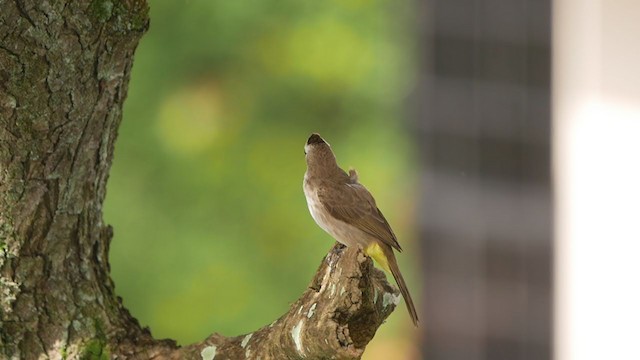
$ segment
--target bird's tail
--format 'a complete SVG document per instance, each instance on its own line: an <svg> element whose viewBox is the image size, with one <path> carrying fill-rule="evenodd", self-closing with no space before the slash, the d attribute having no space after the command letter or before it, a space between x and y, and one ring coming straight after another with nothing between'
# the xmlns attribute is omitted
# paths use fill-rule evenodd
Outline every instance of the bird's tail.
<svg viewBox="0 0 640 360"><path fill-rule="evenodd" d="M388 246L375 244L376 245L371 246L366 249L367 254L372 257L386 270L391 272L399 288L404 300L411 318L416 327L418 323L418 316L413 301L398 265L392 248Z"/></svg>

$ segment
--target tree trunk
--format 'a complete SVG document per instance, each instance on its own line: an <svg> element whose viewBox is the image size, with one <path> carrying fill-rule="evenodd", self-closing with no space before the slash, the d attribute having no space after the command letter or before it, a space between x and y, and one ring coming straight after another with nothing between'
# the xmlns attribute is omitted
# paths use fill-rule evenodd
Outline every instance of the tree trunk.
<svg viewBox="0 0 640 360"><path fill-rule="evenodd" d="M175 358L230 359L359 358L378 327L393 310L399 298L397 291L360 251L336 245L323 262L309 288L287 313L270 325L245 336L228 338L215 334L202 342L180 348L171 340L156 340L130 315L114 292L114 285L109 275L108 251L113 230L102 222L102 206L134 53L139 40L148 27L148 6L144 0L45 1L32 0L0 0L0 357L14 359L42 359Z"/></svg>

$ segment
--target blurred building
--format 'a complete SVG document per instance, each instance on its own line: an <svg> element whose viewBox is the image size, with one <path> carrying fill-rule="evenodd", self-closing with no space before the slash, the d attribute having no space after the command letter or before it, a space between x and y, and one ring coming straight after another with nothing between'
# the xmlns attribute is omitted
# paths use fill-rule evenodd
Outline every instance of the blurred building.
<svg viewBox="0 0 640 360"><path fill-rule="evenodd" d="M551 4L549 0L430 0L421 8L423 63L420 85L415 94L415 131L421 150L423 165L421 209L419 213L424 277L422 339L425 356L428 360L549 359L552 353L552 216L550 168L550 88Z"/></svg>

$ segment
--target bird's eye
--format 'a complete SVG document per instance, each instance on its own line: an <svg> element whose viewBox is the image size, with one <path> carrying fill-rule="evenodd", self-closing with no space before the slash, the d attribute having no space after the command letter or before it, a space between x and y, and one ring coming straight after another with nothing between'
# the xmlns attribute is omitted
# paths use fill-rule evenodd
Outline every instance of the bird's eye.
<svg viewBox="0 0 640 360"><path fill-rule="evenodd" d="M304 151L305 157L307 153L305 149Z"/></svg>

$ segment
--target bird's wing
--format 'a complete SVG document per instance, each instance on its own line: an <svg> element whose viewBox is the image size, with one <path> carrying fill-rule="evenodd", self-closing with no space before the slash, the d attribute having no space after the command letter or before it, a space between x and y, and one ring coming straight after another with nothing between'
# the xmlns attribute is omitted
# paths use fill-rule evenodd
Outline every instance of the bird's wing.
<svg viewBox="0 0 640 360"><path fill-rule="evenodd" d="M318 198L328 212L334 217L339 220L347 223L380 240L384 243L402 252L402 250L393 231L385 218L379 209L378 209L372 196L366 188L357 182L356 184L344 184L329 186L320 186L317 191Z"/></svg>

